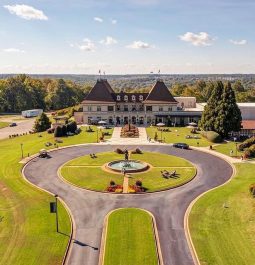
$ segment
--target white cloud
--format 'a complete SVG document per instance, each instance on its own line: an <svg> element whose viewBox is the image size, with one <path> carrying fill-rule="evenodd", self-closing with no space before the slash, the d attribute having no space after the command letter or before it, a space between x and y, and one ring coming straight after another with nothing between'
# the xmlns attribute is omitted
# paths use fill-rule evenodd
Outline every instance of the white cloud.
<svg viewBox="0 0 255 265"><path fill-rule="evenodd" d="M94 21L101 23L103 22L103 19L99 17L94 17Z"/></svg>
<svg viewBox="0 0 255 265"><path fill-rule="evenodd" d="M36 9L34 7L26 5L20 5L16 4L18 5L4 5L4 9L5 8L12 14L14 14L21 18L28 20L48 20L48 18L43 12L43 11Z"/></svg>
<svg viewBox="0 0 255 265"><path fill-rule="evenodd" d="M216 38L211 37L208 33L204 32L201 32L197 34L190 32L188 32L183 35L179 36L179 37L182 41L189 42L193 45L196 46L208 46L212 45L212 44L215 39Z"/></svg>
<svg viewBox="0 0 255 265"><path fill-rule="evenodd" d="M91 52L95 51L96 46L95 45L93 41L87 38L85 38L81 44L73 45L74 44L69 45L72 47L76 46L82 51L93 51Z"/></svg>
<svg viewBox="0 0 255 265"><path fill-rule="evenodd" d="M152 48L153 46L145 42L141 41L134 41L133 43L127 46L127 48L136 49L145 49Z"/></svg>
<svg viewBox="0 0 255 265"><path fill-rule="evenodd" d="M231 43L235 45L246 45L247 44L247 40L239 40L241 41L235 40L230 40Z"/></svg>
<svg viewBox="0 0 255 265"><path fill-rule="evenodd" d="M116 44L117 42L117 40L110 36L107 36L106 38L100 41L101 44L110 45Z"/></svg>
<svg viewBox="0 0 255 265"><path fill-rule="evenodd" d="M26 51L15 48L5 48L7 49L3 49L2 51L8 53L26 53L24 52Z"/></svg>
<svg viewBox="0 0 255 265"><path fill-rule="evenodd" d="M111 23L114 25L117 24L117 20L115 19L111 19Z"/></svg>

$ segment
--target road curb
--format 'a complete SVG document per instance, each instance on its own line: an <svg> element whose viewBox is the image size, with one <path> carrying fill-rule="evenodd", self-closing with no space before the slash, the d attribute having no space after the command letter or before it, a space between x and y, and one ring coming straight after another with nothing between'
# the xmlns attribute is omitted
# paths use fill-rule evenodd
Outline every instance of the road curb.
<svg viewBox="0 0 255 265"><path fill-rule="evenodd" d="M67 205L61 198L62 197L58 197L59 200L62 204L66 210L68 214L71 226L71 230L68 243L66 249L62 262L62 265L64 265L68 264L72 247L72 243L71 245L74 235L75 237L76 231L76 227L73 216L71 212L71 211ZM53 196L54 198L55 194L52 193L37 186L29 181L26 177L24 173L24 171L29 162L31 162L32 159L27 162L26 162L22 168L21 173L24 180L30 185L37 189L37 190L45 192ZM33 160L35 158L34 156Z"/></svg>
<svg viewBox="0 0 255 265"><path fill-rule="evenodd" d="M108 212L104 219L104 224L101 241L100 248L100 252L98 265L104 265L105 247L106 237L107 239L108 224L109 216L114 212L123 209L129 209L127 208L117 208ZM158 231L156 223L156 220L154 216L150 211L140 208L129 208L132 209L138 209L145 212L149 214L152 220L152 227L155 241L157 253L158 261L158 265L164 265L163 260L163 258L160 244Z"/></svg>
<svg viewBox="0 0 255 265"><path fill-rule="evenodd" d="M200 261L193 242L192 239L190 232L189 223L189 217L192 209L195 203L202 197L206 194L210 192L228 184L233 179L236 174L236 167L229 161L224 157L219 154L220 155L214 154L216 153L211 153L208 151L202 149L196 148L194 149L203 152L208 153L221 159L228 163L232 168L232 174L230 178L224 183L218 186L204 192L194 199L189 205L185 213L184 218L184 228L185 234L189 248L191 252L192 258L194 262L195 265L201 265Z"/></svg>

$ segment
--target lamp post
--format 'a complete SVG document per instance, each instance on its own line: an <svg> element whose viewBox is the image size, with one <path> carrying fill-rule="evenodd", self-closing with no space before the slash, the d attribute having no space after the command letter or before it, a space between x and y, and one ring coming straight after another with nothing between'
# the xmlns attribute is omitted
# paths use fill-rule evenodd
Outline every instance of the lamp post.
<svg viewBox="0 0 255 265"><path fill-rule="evenodd" d="M56 228L57 232L59 232L58 223L58 196L56 193L55 197L56 211Z"/></svg>
<svg viewBox="0 0 255 265"><path fill-rule="evenodd" d="M98 142L98 127L97 129L97 144Z"/></svg>
<svg viewBox="0 0 255 265"><path fill-rule="evenodd" d="M237 156L237 147L238 143L237 142L235 143L236 147L236 158Z"/></svg>
<svg viewBox="0 0 255 265"><path fill-rule="evenodd" d="M24 156L23 153L23 143L19 144L21 145L21 152L22 160Z"/></svg>

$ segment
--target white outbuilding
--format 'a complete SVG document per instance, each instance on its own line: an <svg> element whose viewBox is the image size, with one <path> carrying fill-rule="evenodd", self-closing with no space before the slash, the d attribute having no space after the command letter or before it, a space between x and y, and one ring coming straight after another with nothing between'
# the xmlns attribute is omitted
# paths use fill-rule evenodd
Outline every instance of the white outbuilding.
<svg viewBox="0 0 255 265"><path fill-rule="evenodd" d="M22 111L21 115L26 118L35 117L36 117L42 114L43 112L43 110L41 109L33 109L31 110L26 110Z"/></svg>

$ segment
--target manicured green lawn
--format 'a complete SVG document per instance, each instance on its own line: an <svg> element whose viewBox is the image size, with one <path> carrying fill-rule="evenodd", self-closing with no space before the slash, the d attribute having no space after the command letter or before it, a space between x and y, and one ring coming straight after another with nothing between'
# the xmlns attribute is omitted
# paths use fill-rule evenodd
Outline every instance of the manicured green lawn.
<svg viewBox="0 0 255 265"><path fill-rule="evenodd" d="M46 147L43 145L47 142L54 142L53 134L41 133L41 137L37 134L23 136L11 139L0 140L0 155L1 159L0 168L0 218L0 242L0 256L1 264L9 265L24 264L31 264L54 265L61 264L69 238L70 230L70 223L68 215L65 209L60 204L60 210L59 214L60 220L60 231L65 234L55 233L55 215L49 213L49 204L54 198L46 193L38 190L22 179L21 172L22 165L18 163L21 157L21 148L20 144L23 143L24 155L37 153L41 149ZM83 131L79 135L63 138L63 142L58 146L62 146L96 141L96 133L89 134Z"/></svg>
<svg viewBox="0 0 255 265"><path fill-rule="evenodd" d="M173 156L150 152L146 152L142 154L132 154L130 158L132 159L144 161L148 163L152 166L151 169L143 173L130 174L129 184L133 186L138 179L142 180L144 186L148 192L166 189L172 187L180 185L189 181L195 174L195 168L186 160ZM82 187L99 191L104 191L109 185L110 180L114 180L116 184L122 185L123 181L123 176L120 174L109 173L102 169L102 165L111 161L123 159L125 156L110 152L96 154L97 158L93 159L88 155L73 160L69 162L62 168L61 173L64 178L70 182ZM160 171L165 170L171 171L169 172L176 170L178 178L171 178L167 179L163 178Z"/></svg>
<svg viewBox="0 0 255 265"><path fill-rule="evenodd" d="M139 209L129 208L117 210L110 214L108 222L108 226L107 233L105 254L104 259L104 265L121 265L119 264L128 265L157 265L158 263L157 253L156 246L152 225L152 219L150 215L146 212Z"/></svg>
<svg viewBox="0 0 255 265"><path fill-rule="evenodd" d="M190 225L191 235L200 260L201 264L220 265L250 265L255 263L255 241L254 237L255 225L255 199L250 195L249 190L250 184L255 183L255 164L241 163L243 164L236 164L237 172L237 176L228 184L204 195L194 206L190 215Z"/></svg>
<svg viewBox="0 0 255 265"><path fill-rule="evenodd" d="M242 155L242 153L238 151L236 147L236 143L234 142L224 142L224 143L217 145L213 147L214 150L223 154L230 156L231 149L233 152L233 156L238 156L238 157ZM239 144L238 142L237 144Z"/></svg>
<svg viewBox="0 0 255 265"><path fill-rule="evenodd" d="M1 122L0 120L0 129L3 128L10 126L9 125L9 123L7 122Z"/></svg>
<svg viewBox="0 0 255 265"><path fill-rule="evenodd" d="M162 139L167 143L176 143L180 142L182 143L186 143L191 146L200 146L202 147L206 146L210 146L212 143L207 140L206 138L202 137L199 133L197 134L191 134L191 130L190 128L182 127L164 127L164 129L169 128L171 132L162 132ZM157 127L148 127L147 129L146 127L147 135L152 139L154 139L155 133L156 132L157 132L159 141L161 138L161 132L157 130ZM186 135L191 135L200 137L200 139L186 139Z"/></svg>

